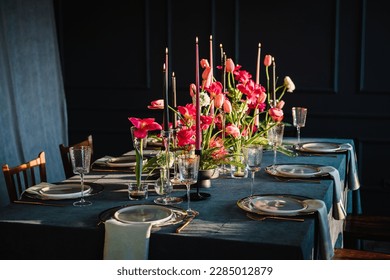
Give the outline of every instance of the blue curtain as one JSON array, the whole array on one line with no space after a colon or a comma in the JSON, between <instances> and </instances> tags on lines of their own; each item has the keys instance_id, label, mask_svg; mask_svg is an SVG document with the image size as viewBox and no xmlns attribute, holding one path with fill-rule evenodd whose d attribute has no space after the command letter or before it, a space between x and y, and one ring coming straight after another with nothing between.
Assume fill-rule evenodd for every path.
<instances>
[{"instance_id":1,"label":"blue curtain","mask_svg":"<svg viewBox=\"0 0 390 280\"><path fill-rule=\"evenodd\" d=\"M54 10L52 0L0 0L0 139L0 165L7 164L14 166L37 157L40 151L45 151L46 155L48 182L54 182L64 180L64 175L58 145L61 143L68 144L66 103L63 85L57 40ZM0 183L0 206L5 205L9 203L4 178L1 174Z\"/></svg>"}]
</instances>

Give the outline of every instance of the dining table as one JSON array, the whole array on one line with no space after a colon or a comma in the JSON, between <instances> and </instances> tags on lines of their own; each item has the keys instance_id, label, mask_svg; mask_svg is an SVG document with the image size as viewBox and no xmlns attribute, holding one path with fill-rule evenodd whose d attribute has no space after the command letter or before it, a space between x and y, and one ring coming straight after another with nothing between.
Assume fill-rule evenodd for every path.
<instances>
[{"instance_id":1,"label":"dining table","mask_svg":"<svg viewBox=\"0 0 390 280\"><path fill-rule=\"evenodd\" d=\"M161 226L154 226L150 233L148 258L166 260L236 260L262 259L271 260L304 260L321 259L318 214L312 212L292 217L297 219L274 219L271 215L263 220L249 218L250 213L241 207L239 203L250 195L250 178L237 179L221 172L218 178L212 179L210 188L200 188L201 192L208 195L203 199L190 201L191 207L199 213L180 233L175 232L182 222ZM148 198L136 201L129 200L128 191L128 183L135 179L134 172L126 169L92 168L89 174L84 175L86 184L92 187L94 192L87 196L92 205L84 207L72 206L75 199L47 200L30 197L22 197L19 202L10 204L0 209L0 259L76 260L80 259L97 260L103 259L105 236L105 223L120 208L135 205L155 205L154 199L160 196L154 191L153 183L156 179L151 177ZM329 175L302 179L274 176L265 170L273 162L273 151L264 149L261 170L255 173L253 195L289 196L323 201L326 207L332 248L343 247L343 231L344 219L335 219L332 213L335 195L335 181ZM293 150L293 155L278 153L277 164L303 164L334 167L339 173L342 190L342 202L347 214L355 214L361 212L359 189L352 190L349 186L350 154L346 151L323 153L306 153ZM184 202L166 207L182 210L187 209L185 185L177 185L170 195L183 198ZM325 138L302 138L301 142L321 142L354 144L353 139ZM295 138L284 137L284 145L291 148L294 144ZM79 182L79 176L74 176L62 182L51 182L56 183ZM193 185L190 192L197 193L197 187ZM253 215L259 218L263 215Z\"/></svg>"}]
</instances>

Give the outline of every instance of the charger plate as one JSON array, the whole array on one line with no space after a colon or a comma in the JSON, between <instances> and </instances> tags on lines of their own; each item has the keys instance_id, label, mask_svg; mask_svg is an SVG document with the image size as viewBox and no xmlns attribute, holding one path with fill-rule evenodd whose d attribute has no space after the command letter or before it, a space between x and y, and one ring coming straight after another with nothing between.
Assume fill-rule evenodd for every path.
<instances>
[{"instance_id":1,"label":"charger plate","mask_svg":"<svg viewBox=\"0 0 390 280\"><path fill-rule=\"evenodd\" d=\"M299 146L298 150L304 152L324 153L329 153L343 151L342 149L341 151L341 144L337 143L327 142L306 142L308 143L304 143Z\"/></svg>"},{"instance_id":2,"label":"charger plate","mask_svg":"<svg viewBox=\"0 0 390 280\"><path fill-rule=\"evenodd\" d=\"M153 229L154 228L166 226L177 224L182 222L187 216L187 212L183 209L182 209L178 207L171 206L167 207L163 207L173 212L169 219L164 219L163 217L163 221L159 222L152 222ZM127 205L114 207L106 210L100 213L99 216L100 223L103 223L108 220L113 218L118 220L115 216L116 213L123 213L124 209L129 209L133 207L139 208L140 207L150 206L155 207L162 207L164 206L152 205L130 204L132 205ZM128 218L124 218L125 221ZM126 222L124 223L128 223L130 222ZM134 218L129 218L132 219Z\"/></svg>"},{"instance_id":3,"label":"charger plate","mask_svg":"<svg viewBox=\"0 0 390 280\"><path fill-rule=\"evenodd\" d=\"M314 213L313 211L307 211L307 204L302 201L308 199L307 197L298 196L286 194L287 195L277 194L265 194L263 195L254 195L250 197L246 197L241 199L237 201L237 206L244 211L261 215L284 216L295 216L310 215ZM271 208L275 205L277 199L280 202L284 201L284 206L282 205L276 209Z\"/></svg>"},{"instance_id":4,"label":"charger plate","mask_svg":"<svg viewBox=\"0 0 390 280\"><path fill-rule=\"evenodd\" d=\"M34 199L45 200L60 200L75 199L81 197L81 189L80 182L58 182L60 183L43 184L39 184L35 186L31 187L23 192L22 197ZM84 192L84 196L91 196L101 192L104 188L103 185L95 183L85 182L84 185L85 189ZM31 189L31 191L28 190Z\"/></svg>"}]
</instances>

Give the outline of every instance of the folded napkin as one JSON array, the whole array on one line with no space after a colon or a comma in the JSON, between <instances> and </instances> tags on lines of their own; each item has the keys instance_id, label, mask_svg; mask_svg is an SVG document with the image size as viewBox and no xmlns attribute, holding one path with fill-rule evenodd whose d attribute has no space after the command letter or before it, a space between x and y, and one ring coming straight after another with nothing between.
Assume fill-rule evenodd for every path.
<instances>
[{"instance_id":1,"label":"folded napkin","mask_svg":"<svg viewBox=\"0 0 390 280\"><path fill-rule=\"evenodd\" d=\"M349 162L348 181L348 188L351 190L356 190L360 188L360 184L358 176L357 167L357 163L356 154L355 150L351 144L347 143L346 144L342 144L341 147L348 150L349 154Z\"/></svg>"},{"instance_id":2,"label":"folded napkin","mask_svg":"<svg viewBox=\"0 0 390 280\"><path fill-rule=\"evenodd\" d=\"M305 212L310 212L315 211L317 212L318 232L318 242L319 258L322 259L328 260L332 258L334 254L334 251L332 243L330 234L330 230L326 206L324 202L320 200L309 199L303 201L309 206L305 210Z\"/></svg>"},{"instance_id":3,"label":"folded napkin","mask_svg":"<svg viewBox=\"0 0 390 280\"><path fill-rule=\"evenodd\" d=\"M105 232L104 253L103 258L107 260L144 260L148 259L149 241L152 225L149 223L125 224L113 219L105 221Z\"/></svg>"},{"instance_id":4,"label":"folded napkin","mask_svg":"<svg viewBox=\"0 0 390 280\"><path fill-rule=\"evenodd\" d=\"M41 195L39 191L43 188L48 187L59 187L56 185L45 182L40 182L42 183L37 184L26 189L25 192L36 195Z\"/></svg>"},{"instance_id":5,"label":"folded napkin","mask_svg":"<svg viewBox=\"0 0 390 280\"><path fill-rule=\"evenodd\" d=\"M325 167L321 167L321 170L328 173L332 178L334 182L333 201L333 215L334 219L339 220L345 219L346 215L346 212L343 203L343 197L342 186L339 173L337 169L331 166L323 166Z\"/></svg>"}]
</instances>

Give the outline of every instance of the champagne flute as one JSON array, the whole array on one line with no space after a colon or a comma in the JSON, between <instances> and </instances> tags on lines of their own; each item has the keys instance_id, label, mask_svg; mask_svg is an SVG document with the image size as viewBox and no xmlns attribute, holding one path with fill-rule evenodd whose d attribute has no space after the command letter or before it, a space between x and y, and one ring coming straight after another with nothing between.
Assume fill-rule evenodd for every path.
<instances>
[{"instance_id":1,"label":"champagne flute","mask_svg":"<svg viewBox=\"0 0 390 280\"><path fill-rule=\"evenodd\" d=\"M303 127L305 127L307 111L307 108L301 107L293 107L292 109L293 125L296 127L297 131L297 141L296 148L299 148L300 144L300 129Z\"/></svg>"},{"instance_id":2,"label":"champagne flute","mask_svg":"<svg viewBox=\"0 0 390 280\"><path fill-rule=\"evenodd\" d=\"M73 172L80 175L81 187L81 195L80 200L73 203L74 206L87 206L92 204L92 202L84 200L84 174L88 174L90 170L91 154L91 148L88 146L79 146L77 147L72 147L69 149L73 170Z\"/></svg>"},{"instance_id":3,"label":"champagne flute","mask_svg":"<svg viewBox=\"0 0 390 280\"><path fill-rule=\"evenodd\" d=\"M191 154L187 153L189 154L185 154L178 156L178 165L180 178L181 182L185 184L187 189L187 213L190 215L196 215L196 211L192 210L190 207L190 185L193 184L197 183L199 167L200 157L199 155Z\"/></svg>"},{"instance_id":4,"label":"champagne flute","mask_svg":"<svg viewBox=\"0 0 390 280\"><path fill-rule=\"evenodd\" d=\"M254 183L255 173L261 169L261 165L263 153L263 146L258 144L251 144L243 147L243 152L247 169L251 172L251 180L250 197L254 196L253 195L253 187Z\"/></svg>"},{"instance_id":5,"label":"champagne flute","mask_svg":"<svg viewBox=\"0 0 390 280\"><path fill-rule=\"evenodd\" d=\"M274 155L273 160L273 164L271 168L272 173L276 173L275 169L276 167L276 161L277 151L277 147L281 145L282 143L284 131L284 124L282 123L277 123L268 130L268 140L270 145L272 146Z\"/></svg>"}]
</instances>

